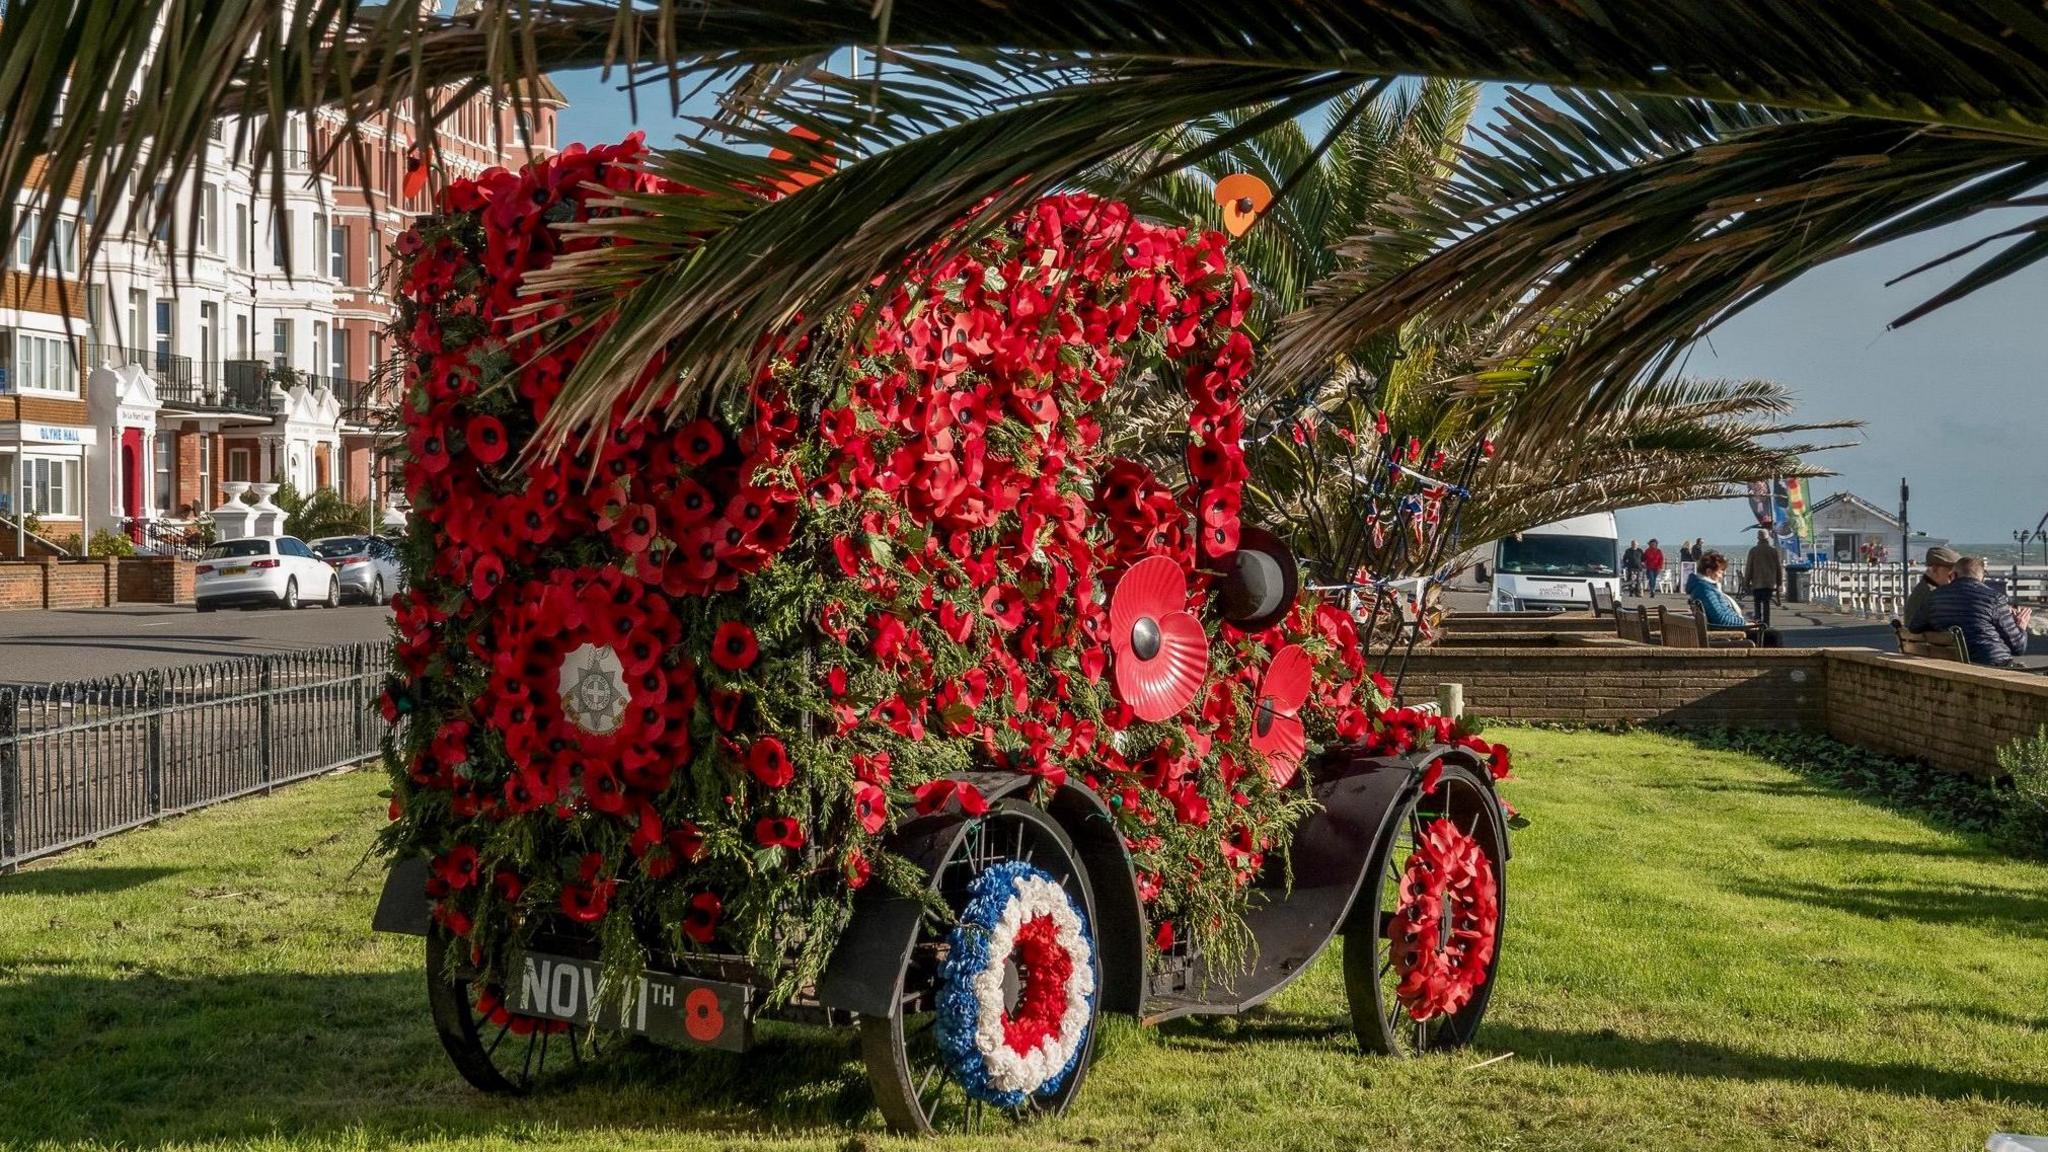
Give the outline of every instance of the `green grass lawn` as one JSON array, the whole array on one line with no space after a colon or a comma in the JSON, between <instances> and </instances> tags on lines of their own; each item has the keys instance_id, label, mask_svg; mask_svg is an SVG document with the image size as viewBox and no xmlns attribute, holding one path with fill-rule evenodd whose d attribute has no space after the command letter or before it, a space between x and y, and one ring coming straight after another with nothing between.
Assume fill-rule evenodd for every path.
<instances>
[{"instance_id":1,"label":"green grass lawn","mask_svg":"<svg viewBox=\"0 0 2048 1152\"><path fill-rule=\"evenodd\" d=\"M1067 1118L944 1146L1282 1149L1976 1148L1993 1128L2048 1132L2048 866L2003 860L1970 841L1824 790L1744 754L1703 752L1673 737L1507 733L1519 752L1512 798L1535 822L1516 840L1502 978L1476 1049L1404 1063L1359 1056L1343 1023L1339 965L1331 955L1267 1010L1246 1019L1146 1031L1113 1022L1077 1106ZM886 1144L848 1035L768 1027L751 1055L627 1053L565 1092L519 1102L480 1097L456 1079L426 1020L419 941L367 932L380 872L362 856L385 811L374 776L357 773L214 809L0 879L0 1143L10 1147L237 1148L871 1148Z\"/></svg>"}]
</instances>

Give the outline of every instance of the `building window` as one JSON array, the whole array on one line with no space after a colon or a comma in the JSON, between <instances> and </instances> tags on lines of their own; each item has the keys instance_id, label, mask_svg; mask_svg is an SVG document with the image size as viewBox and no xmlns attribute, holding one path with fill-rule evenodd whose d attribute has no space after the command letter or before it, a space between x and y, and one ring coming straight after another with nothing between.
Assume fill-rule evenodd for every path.
<instances>
[{"instance_id":1,"label":"building window","mask_svg":"<svg viewBox=\"0 0 2048 1152\"><path fill-rule=\"evenodd\" d=\"M205 301L199 304L199 321L200 359L203 364L212 364L218 357L218 306L215 302Z\"/></svg>"},{"instance_id":2,"label":"building window","mask_svg":"<svg viewBox=\"0 0 2048 1152\"><path fill-rule=\"evenodd\" d=\"M348 363L347 330L337 325L330 334L329 347L330 375L336 379L348 378Z\"/></svg>"},{"instance_id":3,"label":"building window","mask_svg":"<svg viewBox=\"0 0 2048 1152\"><path fill-rule=\"evenodd\" d=\"M329 251L330 275L335 279L345 284L349 283L347 263L348 249L348 233L344 225L336 224L329 227Z\"/></svg>"},{"instance_id":4,"label":"building window","mask_svg":"<svg viewBox=\"0 0 2048 1152\"><path fill-rule=\"evenodd\" d=\"M23 506L26 514L68 518L77 516L77 461L72 459L57 459L33 456L22 459Z\"/></svg>"},{"instance_id":5,"label":"building window","mask_svg":"<svg viewBox=\"0 0 2048 1152\"><path fill-rule=\"evenodd\" d=\"M140 357L139 347L148 339L143 320L147 310L147 297L144 291L132 288L129 292L127 319L127 326L123 335L123 340L128 347L138 349L133 355Z\"/></svg>"},{"instance_id":6,"label":"building window","mask_svg":"<svg viewBox=\"0 0 2048 1152\"><path fill-rule=\"evenodd\" d=\"M236 315L236 346L237 358L245 360L249 358L250 352L251 330L251 317L247 315Z\"/></svg>"},{"instance_id":7,"label":"building window","mask_svg":"<svg viewBox=\"0 0 2048 1152\"><path fill-rule=\"evenodd\" d=\"M273 341L272 358L274 366L278 368L290 367L291 357L292 322L287 319L278 319L273 321Z\"/></svg>"},{"instance_id":8,"label":"building window","mask_svg":"<svg viewBox=\"0 0 2048 1152\"><path fill-rule=\"evenodd\" d=\"M310 358L316 372L321 357L328 347L328 324L323 321L314 321L312 325L312 337L313 345Z\"/></svg>"},{"instance_id":9,"label":"building window","mask_svg":"<svg viewBox=\"0 0 2048 1152\"><path fill-rule=\"evenodd\" d=\"M213 472L213 434L201 431L198 435L198 490L194 500L199 509L203 510L212 506L215 502Z\"/></svg>"},{"instance_id":10,"label":"building window","mask_svg":"<svg viewBox=\"0 0 2048 1152\"><path fill-rule=\"evenodd\" d=\"M252 456L250 448L229 448L228 457L229 482L246 482L252 479Z\"/></svg>"},{"instance_id":11,"label":"building window","mask_svg":"<svg viewBox=\"0 0 2048 1152\"><path fill-rule=\"evenodd\" d=\"M256 263L255 256L254 202L244 206L245 209L237 215L237 247L241 254L244 268L253 271Z\"/></svg>"},{"instance_id":12,"label":"building window","mask_svg":"<svg viewBox=\"0 0 2048 1152\"><path fill-rule=\"evenodd\" d=\"M311 261L317 270L319 266L318 254L320 245L329 239L327 222L328 218L325 213L315 212L312 218L312 232L314 248Z\"/></svg>"},{"instance_id":13,"label":"building window","mask_svg":"<svg viewBox=\"0 0 2048 1152\"><path fill-rule=\"evenodd\" d=\"M159 297L155 303L155 330L154 349L159 370L167 370L174 347L173 331L174 323L173 300L169 297Z\"/></svg>"},{"instance_id":14,"label":"building window","mask_svg":"<svg viewBox=\"0 0 2048 1152\"><path fill-rule=\"evenodd\" d=\"M170 240L172 223L175 214L167 184L157 184L154 189L150 201L150 212L156 216L154 237L159 241L166 241Z\"/></svg>"},{"instance_id":15,"label":"building window","mask_svg":"<svg viewBox=\"0 0 2048 1152\"><path fill-rule=\"evenodd\" d=\"M290 214L288 210L281 212L273 210L271 217L271 265L275 268L282 268L286 267L288 235L290 228Z\"/></svg>"},{"instance_id":16,"label":"building window","mask_svg":"<svg viewBox=\"0 0 2048 1152\"><path fill-rule=\"evenodd\" d=\"M7 343L12 351L12 363L6 366L8 383L22 389L57 393L73 396L78 395L79 383L76 359L71 341L67 337L17 331Z\"/></svg>"},{"instance_id":17,"label":"building window","mask_svg":"<svg viewBox=\"0 0 2048 1152\"><path fill-rule=\"evenodd\" d=\"M219 187L212 183L206 183L201 186L199 225L199 244L202 250L211 253L218 253L220 240L219 227Z\"/></svg>"},{"instance_id":18,"label":"building window","mask_svg":"<svg viewBox=\"0 0 2048 1152\"><path fill-rule=\"evenodd\" d=\"M174 448L175 434L160 431L154 438L155 508L161 514L168 515L171 511L174 492Z\"/></svg>"}]
</instances>

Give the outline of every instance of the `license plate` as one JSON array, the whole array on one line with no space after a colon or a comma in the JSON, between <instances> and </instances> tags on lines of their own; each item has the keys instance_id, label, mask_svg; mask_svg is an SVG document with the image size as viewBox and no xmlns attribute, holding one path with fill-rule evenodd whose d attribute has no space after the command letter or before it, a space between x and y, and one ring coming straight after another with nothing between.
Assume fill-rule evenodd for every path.
<instances>
[{"instance_id":1,"label":"license plate","mask_svg":"<svg viewBox=\"0 0 2048 1152\"><path fill-rule=\"evenodd\" d=\"M246 574L250 569L246 566L241 566L222 569L222 575L227 576L238 576Z\"/></svg>"},{"instance_id":2,"label":"license plate","mask_svg":"<svg viewBox=\"0 0 2048 1152\"><path fill-rule=\"evenodd\" d=\"M513 1012L582 1024L590 1024L592 1004L605 1001L595 1021L599 1027L638 1034L667 1043L744 1051L750 1041L749 1006L753 989L745 985L701 980L646 970L622 998L598 990L603 968L598 962L528 952L515 961L516 980L505 1005Z\"/></svg>"}]
</instances>

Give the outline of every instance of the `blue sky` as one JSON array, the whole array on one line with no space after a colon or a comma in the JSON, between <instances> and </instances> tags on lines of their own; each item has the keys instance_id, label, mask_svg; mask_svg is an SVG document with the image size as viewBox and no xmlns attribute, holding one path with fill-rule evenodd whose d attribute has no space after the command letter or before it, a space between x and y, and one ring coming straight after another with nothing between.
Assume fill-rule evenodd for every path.
<instances>
[{"instance_id":1,"label":"blue sky","mask_svg":"<svg viewBox=\"0 0 2048 1152\"><path fill-rule=\"evenodd\" d=\"M1700 375L1773 378L1790 387L1799 399L1802 420L1859 419L1867 422L1861 444L1819 458L1840 476L1814 481L1815 499L1845 488L1892 508L1902 474L1912 481L1914 525L1959 542L2008 542L2013 528L2031 528L2048 510L2048 323L2048 265L2039 265L1902 329L1887 332L1885 324L1946 282L1939 271L1887 289L1885 281L1961 242L2010 225L2011 220L1988 219L1895 244L1815 270L1721 328L1695 350L1689 370ZM1623 536L1741 541L1748 516L1740 502L1704 502L1631 510L1620 517ZM634 128L624 97L583 71L555 76L572 102L560 121L563 141L614 141ZM665 144L679 130L657 89L640 108L650 144Z\"/></svg>"}]
</instances>

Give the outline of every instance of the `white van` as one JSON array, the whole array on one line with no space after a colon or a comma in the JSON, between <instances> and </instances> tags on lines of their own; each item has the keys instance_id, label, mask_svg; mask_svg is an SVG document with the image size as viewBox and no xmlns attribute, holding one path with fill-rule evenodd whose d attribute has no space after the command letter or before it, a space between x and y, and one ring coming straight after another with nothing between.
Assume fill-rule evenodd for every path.
<instances>
[{"instance_id":1,"label":"white van","mask_svg":"<svg viewBox=\"0 0 2048 1152\"><path fill-rule=\"evenodd\" d=\"M1585 610L1591 608L1592 588L1603 587L1618 601L1620 593L1618 532L1612 513L1595 513L1537 527L1497 542L1493 548L1493 612Z\"/></svg>"}]
</instances>

